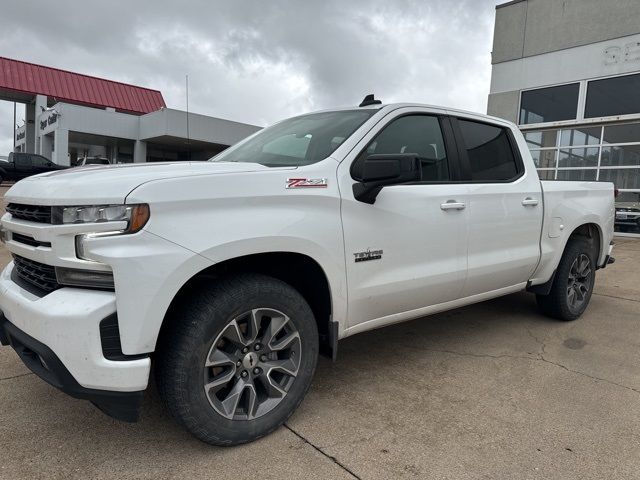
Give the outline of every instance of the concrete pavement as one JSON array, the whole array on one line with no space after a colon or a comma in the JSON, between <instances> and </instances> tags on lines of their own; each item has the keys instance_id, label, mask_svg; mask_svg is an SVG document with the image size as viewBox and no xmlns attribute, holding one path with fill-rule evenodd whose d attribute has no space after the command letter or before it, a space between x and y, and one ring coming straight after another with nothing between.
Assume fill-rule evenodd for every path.
<instances>
[{"instance_id":1,"label":"concrete pavement","mask_svg":"<svg viewBox=\"0 0 640 480\"><path fill-rule=\"evenodd\" d=\"M10 348L0 348L0 479L31 478L63 479L88 478L252 478L369 479L414 478L463 479L640 478L640 240L616 239L617 263L598 273L596 291L584 317L572 323L555 322L538 314L533 296L523 293L359 335L342 341L337 363L322 358L310 394L284 428L255 443L231 449L212 448L197 441L178 427L164 411L154 389L148 393L143 421L132 425L112 421L86 402L69 398L30 374ZM0 251L2 266L10 260L3 247Z\"/></svg>"}]
</instances>

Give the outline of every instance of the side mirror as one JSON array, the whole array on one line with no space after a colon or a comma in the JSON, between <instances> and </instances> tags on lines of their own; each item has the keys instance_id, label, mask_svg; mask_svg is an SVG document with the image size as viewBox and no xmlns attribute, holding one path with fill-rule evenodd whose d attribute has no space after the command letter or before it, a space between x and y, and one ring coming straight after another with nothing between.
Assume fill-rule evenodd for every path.
<instances>
[{"instance_id":1,"label":"side mirror","mask_svg":"<svg viewBox=\"0 0 640 480\"><path fill-rule=\"evenodd\" d=\"M401 154L378 154L370 155L354 163L351 172L353 178L359 182L353 185L354 197L359 201L366 203L373 204L378 194L384 186L394 185L421 180L421 163L417 154L411 153L403 153Z\"/></svg>"}]
</instances>

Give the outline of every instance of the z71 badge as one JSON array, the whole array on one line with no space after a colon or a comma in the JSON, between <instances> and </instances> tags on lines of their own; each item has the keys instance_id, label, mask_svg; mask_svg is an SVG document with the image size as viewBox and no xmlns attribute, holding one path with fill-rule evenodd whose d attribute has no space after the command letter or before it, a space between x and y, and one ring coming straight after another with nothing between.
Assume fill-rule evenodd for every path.
<instances>
[{"instance_id":1,"label":"z71 badge","mask_svg":"<svg viewBox=\"0 0 640 480\"><path fill-rule=\"evenodd\" d=\"M381 259L383 254L383 250L373 250L367 249L367 251L354 253L356 263L365 261L376 260Z\"/></svg>"},{"instance_id":2,"label":"z71 badge","mask_svg":"<svg viewBox=\"0 0 640 480\"><path fill-rule=\"evenodd\" d=\"M299 188L327 188L327 178L317 178L313 179L303 178L288 178L286 181L286 189Z\"/></svg>"}]
</instances>

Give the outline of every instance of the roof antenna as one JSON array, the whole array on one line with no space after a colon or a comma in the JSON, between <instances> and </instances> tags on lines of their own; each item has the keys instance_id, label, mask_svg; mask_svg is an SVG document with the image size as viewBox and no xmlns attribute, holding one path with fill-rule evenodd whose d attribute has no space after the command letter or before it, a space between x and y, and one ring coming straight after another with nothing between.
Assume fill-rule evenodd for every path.
<instances>
[{"instance_id":1,"label":"roof antenna","mask_svg":"<svg viewBox=\"0 0 640 480\"><path fill-rule=\"evenodd\" d=\"M367 106L372 105L382 104L381 100L378 100L374 98L374 94L369 94L364 97L364 98L362 102L360 103L359 107L363 107Z\"/></svg>"}]
</instances>

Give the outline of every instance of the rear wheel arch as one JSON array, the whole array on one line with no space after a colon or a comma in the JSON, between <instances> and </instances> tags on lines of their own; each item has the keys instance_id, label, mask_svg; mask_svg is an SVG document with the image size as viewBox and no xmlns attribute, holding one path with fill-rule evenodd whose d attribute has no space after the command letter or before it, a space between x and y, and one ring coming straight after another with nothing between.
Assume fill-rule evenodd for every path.
<instances>
[{"instance_id":1,"label":"rear wheel arch","mask_svg":"<svg viewBox=\"0 0 640 480\"><path fill-rule=\"evenodd\" d=\"M595 223L585 223L574 229L570 236L568 238L564 248L566 251L567 246L572 239L579 238L586 238L592 247L592 251L594 263L598 265L602 250L602 240L603 236L600 227Z\"/></svg>"}]
</instances>

